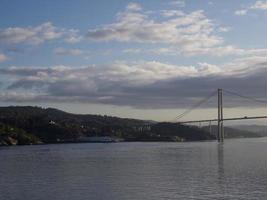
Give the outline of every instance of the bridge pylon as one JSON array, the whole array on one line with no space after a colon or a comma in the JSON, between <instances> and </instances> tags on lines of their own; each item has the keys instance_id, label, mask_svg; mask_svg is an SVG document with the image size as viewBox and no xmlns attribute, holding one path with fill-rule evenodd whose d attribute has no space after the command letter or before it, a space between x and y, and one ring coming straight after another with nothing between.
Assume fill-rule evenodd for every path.
<instances>
[{"instance_id":1,"label":"bridge pylon","mask_svg":"<svg viewBox=\"0 0 267 200\"><path fill-rule=\"evenodd\" d=\"M224 140L224 134L223 117L223 91L222 89L218 89L218 127L217 138L218 142L223 142Z\"/></svg>"}]
</instances>

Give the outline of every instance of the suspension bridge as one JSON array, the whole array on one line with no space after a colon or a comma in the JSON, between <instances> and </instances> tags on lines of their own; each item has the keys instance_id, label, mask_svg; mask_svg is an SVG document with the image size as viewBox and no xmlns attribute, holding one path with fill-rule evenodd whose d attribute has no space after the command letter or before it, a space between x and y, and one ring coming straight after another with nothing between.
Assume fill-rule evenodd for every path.
<instances>
[{"instance_id":1,"label":"suspension bridge","mask_svg":"<svg viewBox=\"0 0 267 200\"><path fill-rule=\"evenodd\" d=\"M224 140L224 121L232 121L242 120L263 119L267 119L267 116L248 116L232 118L224 118L223 111L223 94L228 94L240 97L246 99L254 101L259 103L263 103L267 104L267 101L262 100L251 97L246 96L235 92L222 89L218 89L218 90L213 92L206 97L201 100L191 107L175 118L175 121L180 124L185 124L196 123L209 122L210 128L211 131L211 122L217 122L217 138L218 142L223 142ZM193 111L201 106L209 100L215 96L217 96L218 104L217 103L218 111L218 117L214 119L203 119L199 120L183 121L179 121L181 119Z\"/></svg>"}]
</instances>

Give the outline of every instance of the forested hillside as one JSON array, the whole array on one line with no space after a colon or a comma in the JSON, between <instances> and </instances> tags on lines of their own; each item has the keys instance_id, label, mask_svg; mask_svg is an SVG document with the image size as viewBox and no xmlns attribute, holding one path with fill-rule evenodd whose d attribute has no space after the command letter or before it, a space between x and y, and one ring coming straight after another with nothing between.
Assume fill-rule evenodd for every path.
<instances>
[{"instance_id":1,"label":"forested hillside","mask_svg":"<svg viewBox=\"0 0 267 200\"><path fill-rule=\"evenodd\" d=\"M29 107L0 107L0 121L1 125L0 134L0 139L2 144L37 144L41 143L74 142L79 142L79 138L83 137L98 136L106 136L120 138L126 141L189 141L214 139L214 137L207 132L194 127L190 127L171 123L156 123L148 121L96 115L84 115L72 114L51 108Z\"/></svg>"}]
</instances>

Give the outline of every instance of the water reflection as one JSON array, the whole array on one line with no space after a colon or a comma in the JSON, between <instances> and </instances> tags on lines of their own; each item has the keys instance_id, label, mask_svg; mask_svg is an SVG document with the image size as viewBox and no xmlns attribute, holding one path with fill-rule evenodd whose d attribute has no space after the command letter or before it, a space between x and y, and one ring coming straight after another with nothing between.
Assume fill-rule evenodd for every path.
<instances>
[{"instance_id":1,"label":"water reflection","mask_svg":"<svg viewBox=\"0 0 267 200\"><path fill-rule=\"evenodd\" d=\"M224 165L224 143L218 143L217 146L217 151L218 167L218 178L219 180L223 180L225 178Z\"/></svg>"}]
</instances>

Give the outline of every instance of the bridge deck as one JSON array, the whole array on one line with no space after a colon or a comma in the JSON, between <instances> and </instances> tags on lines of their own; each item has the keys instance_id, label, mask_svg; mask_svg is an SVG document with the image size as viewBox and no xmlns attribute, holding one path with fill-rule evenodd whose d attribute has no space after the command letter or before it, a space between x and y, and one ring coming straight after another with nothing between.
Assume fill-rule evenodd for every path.
<instances>
[{"instance_id":1,"label":"bridge deck","mask_svg":"<svg viewBox=\"0 0 267 200\"><path fill-rule=\"evenodd\" d=\"M267 119L267 116L262 116L246 117L248 116L244 117L230 118L224 118L223 121L228 121L243 120L259 119ZM218 119L211 119L207 120L195 120L191 121L177 122L180 124L197 123L204 122L209 122L218 121Z\"/></svg>"}]
</instances>

